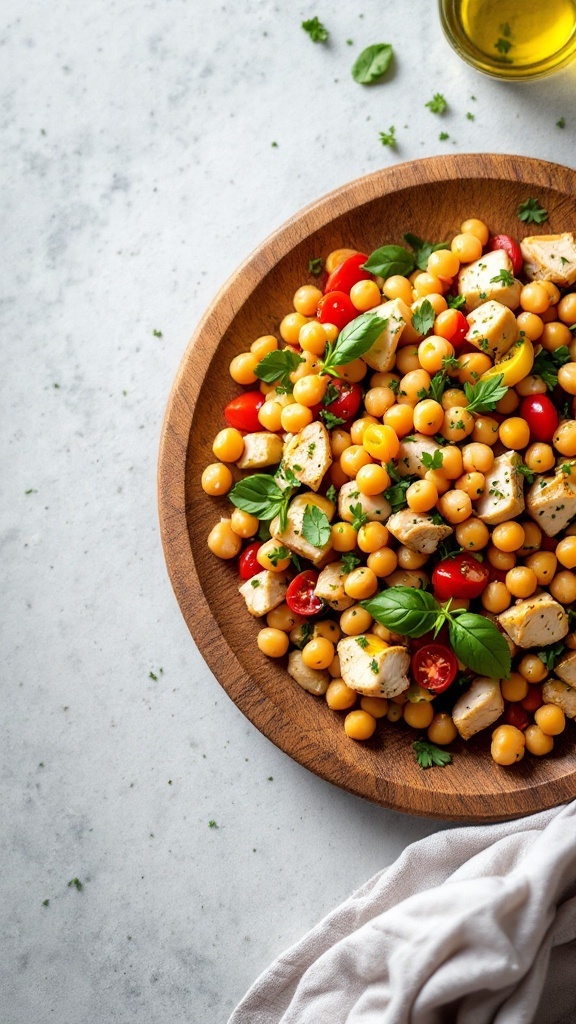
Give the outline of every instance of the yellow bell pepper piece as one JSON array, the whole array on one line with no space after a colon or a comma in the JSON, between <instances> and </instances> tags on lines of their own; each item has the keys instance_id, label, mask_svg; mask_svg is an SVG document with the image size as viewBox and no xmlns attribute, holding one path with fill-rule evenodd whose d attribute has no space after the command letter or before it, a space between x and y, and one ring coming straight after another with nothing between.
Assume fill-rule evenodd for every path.
<instances>
[{"instance_id":1,"label":"yellow bell pepper piece","mask_svg":"<svg viewBox=\"0 0 576 1024\"><path fill-rule=\"evenodd\" d=\"M500 375L504 376L502 384L508 387L514 386L531 373L534 361L534 350L532 342L526 336L521 336L514 344L501 360L497 361L491 368L481 375L480 380L488 380Z\"/></svg>"}]
</instances>

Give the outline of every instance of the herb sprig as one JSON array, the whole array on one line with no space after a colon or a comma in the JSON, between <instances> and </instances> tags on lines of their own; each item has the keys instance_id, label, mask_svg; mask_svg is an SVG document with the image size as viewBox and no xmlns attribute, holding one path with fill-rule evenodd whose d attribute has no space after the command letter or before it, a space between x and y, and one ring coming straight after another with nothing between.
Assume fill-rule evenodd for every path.
<instances>
[{"instance_id":1,"label":"herb sprig","mask_svg":"<svg viewBox=\"0 0 576 1024\"><path fill-rule=\"evenodd\" d=\"M452 759L450 753L425 740L416 740L413 744L417 763L424 769L434 766L443 767L451 763Z\"/></svg>"},{"instance_id":2,"label":"herb sprig","mask_svg":"<svg viewBox=\"0 0 576 1024\"><path fill-rule=\"evenodd\" d=\"M290 499L292 495L292 487L282 490L270 475L263 474L254 474L238 481L229 493L230 501L238 508L262 520L268 521L278 515L280 519L280 529L284 530L287 525L287 512Z\"/></svg>"},{"instance_id":3,"label":"herb sprig","mask_svg":"<svg viewBox=\"0 0 576 1024\"><path fill-rule=\"evenodd\" d=\"M304 21L301 24L302 29L307 32L311 40L315 43L328 41L329 32L318 18L317 16Z\"/></svg>"},{"instance_id":4,"label":"herb sprig","mask_svg":"<svg viewBox=\"0 0 576 1024\"><path fill-rule=\"evenodd\" d=\"M335 343L329 342L326 348L325 356L321 363L321 371L332 376L339 376L336 368L346 364L363 355L371 348L387 325L388 321L374 313L364 313L357 317L344 327Z\"/></svg>"},{"instance_id":5,"label":"herb sprig","mask_svg":"<svg viewBox=\"0 0 576 1024\"><path fill-rule=\"evenodd\" d=\"M517 211L517 215L520 221L527 223L533 223L540 224L545 222L548 217L548 213L540 204L536 198L529 198L518 206Z\"/></svg>"},{"instance_id":6,"label":"herb sprig","mask_svg":"<svg viewBox=\"0 0 576 1024\"><path fill-rule=\"evenodd\" d=\"M506 395L508 388L502 383L505 375L501 374L485 381L480 380L476 384L472 385L468 383L464 383L464 390L468 403L465 410L470 413L482 413L494 411L498 402Z\"/></svg>"}]
</instances>

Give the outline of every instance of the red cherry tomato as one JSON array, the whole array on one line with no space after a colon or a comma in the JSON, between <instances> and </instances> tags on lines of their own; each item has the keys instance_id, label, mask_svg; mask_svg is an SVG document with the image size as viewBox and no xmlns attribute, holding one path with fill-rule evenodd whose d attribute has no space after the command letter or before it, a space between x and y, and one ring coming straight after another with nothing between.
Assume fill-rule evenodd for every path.
<instances>
[{"instance_id":1,"label":"red cherry tomato","mask_svg":"<svg viewBox=\"0 0 576 1024\"><path fill-rule=\"evenodd\" d=\"M479 562L471 555L464 553L450 559L445 559L436 566L432 575L432 583L435 597L442 602L452 598L470 599L478 597L486 587L490 574L489 567Z\"/></svg>"},{"instance_id":2,"label":"red cherry tomato","mask_svg":"<svg viewBox=\"0 0 576 1024\"><path fill-rule=\"evenodd\" d=\"M501 234L492 237L489 241L487 247L487 251L504 250L512 261L514 275L518 276L522 270L523 266L523 257L519 246L515 239L505 234Z\"/></svg>"},{"instance_id":3,"label":"red cherry tomato","mask_svg":"<svg viewBox=\"0 0 576 1024\"><path fill-rule=\"evenodd\" d=\"M317 308L317 317L321 323L332 323L341 331L347 324L360 315L358 310L354 307L348 295L343 291L333 291L326 294L319 300Z\"/></svg>"},{"instance_id":4,"label":"red cherry tomato","mask_svg":"<svg viewBox=\"0 0 576 1024\"><path fill-rule=\"evenodd\" d=\"M265 396L259 391L248 391L237 396L228 403L224 410L224 415L228 424L241 431L254 432L263 430L258 417L258 412L265 400Z\"/></svg>"},{"instance_id":5,"label":"red cherry tomato","mask_svg":"<svg viewBox=\"0 0 576 1024\"><path fill-rule=\"evenodd\" d=\"M352 286L362 280L369 280L373 278L373 274L361 268L368 258L366 254L360 253L356 253L346 259L329 275L324 288L324 293L339 291L349 294Z\"/></svg>"},{"instance_id":6,"label":"red cherry tomato","mask_svg":"<svg viewBox=\"0 0 576 1024\"><path fill-rule=\"evenodd\" d=\"M340 393L326 404L317 404L312 409L315 419L319 419L319 412L324 409L332 415L341 419L346 423L355 416L362 402L362 390L358 384L333 377L330 382L328 395L333 394L335 389Z\"/></svg>"},{"instance_id":7,"label":"red cherry tomato","mask_svg":"<svg viewBox=\"0 0 576 1024\"><path fill-rule=\"evenodd\" d=\"M558 413L552 401L546 395L538 394L525 397L521 403L520 416L526 420L530 429L531 441L537 441L550 443L559 423Z\"/></svg>"},{"instance_id":8,"label":"red cherry tomato","mask_svg":"<svg viewBox=\"0 0 576 1024\"><path fill-rule=\"evenodd\" d=\"M470 325L462 312L456 309L456 316L454 319L454 329L449 338L446 334L441 335L452 344L456 349L463 343L467 333L470 329Z\"/></svg>"},{"instance_id":9,"label":"red cherry tomato","mask_svg":"<svg viewBox=\"0 0 576 1024\"><path fill-rule=\"evenodd\" d=\"M297 575L291 582L286 593L286 602L291 610L298 615L307 616L314 616L324 609L324 601L315 595L314 591L318 578L318 573L313 570L305 570Z\"/></svg>"},{"instance_id":10,"label":"red cherry tomato","mask_svg":"<svg viewBox=\"0 0 576 1024\"><path fill-rule=\"evenodd\" d=\"M530 720L527 711L519 703L511 703L506 707L503 718L505 723L514 726L522 731L526 729Z\"/></svg>"},{"instance_id":11,"label":"red cherry tomato","mask_svg":"<svg viewBox=\"0 0 576 1024\"><path fill-rule=\"evenodd\" d=\"M262 567L257 560L257 553L262 544L262 541L253 541L248 545L240 555L238 566L240 578L244 580L248 580L261 571Z\"/></svg>"},{"instance_id":12,"label":"red cherry tomato","mask_svg":"<svg viewBox=\"0 0 576 1024\"><path fill-rule=\"evenodd\" d=\"M411 661L412 672L416 683L434 693L441 693L451 685L458 671L457 659L449 648L441 644L429 644L425 647L422 647L413 654Z\"/></svg>"},{"instance_id":13,"label":"red cherry tomato","mask_svg":"<svg viewBox=\"0 0 576 1024\"><path fill-rule=\"evenodd\" d=\"M541 687L537 685L531 685L525 698L520 703L523 709L524 709L528 712L532 713L538 709L543 703L543 699L541 689Z\"/></svg>"}]
</instances>

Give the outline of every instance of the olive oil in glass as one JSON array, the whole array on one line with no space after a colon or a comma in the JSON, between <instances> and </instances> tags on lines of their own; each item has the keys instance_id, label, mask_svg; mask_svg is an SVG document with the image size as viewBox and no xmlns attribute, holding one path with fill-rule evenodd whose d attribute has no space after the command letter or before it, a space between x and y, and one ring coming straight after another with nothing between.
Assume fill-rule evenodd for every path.
<instances>
[{"instance_id":1,"label":"olive oil in glass","mask_svg":"<svg viewBox=\"0 0 576 1024\"><path fill-rule=\"evenodd\" d=\"M439 0L442 26L451 44L463 59L481 71L500 78L526 80L541 77L567 64L576 54L576 0Z\"/></svg>"}]
</instances>

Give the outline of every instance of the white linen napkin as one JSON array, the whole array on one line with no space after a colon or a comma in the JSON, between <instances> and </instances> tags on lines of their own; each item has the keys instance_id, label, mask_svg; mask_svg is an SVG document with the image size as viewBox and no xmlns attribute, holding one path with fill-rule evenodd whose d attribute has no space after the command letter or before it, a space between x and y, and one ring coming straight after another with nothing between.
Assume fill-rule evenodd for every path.
<instances>
[{"instance_id":1,"label":"white linen napkin","mask_svg":"<svg viewBox=\"0 0 576 1024\"><path fill-rule=\"evenodd\" d=\"M569 805L501 824L466 827L439 832L408 847L393 865L376 875L277 960L258 979L229 1019L229 1024L439 1024L576 1024L576 801Z\"/></svg>"}]
</instances>

